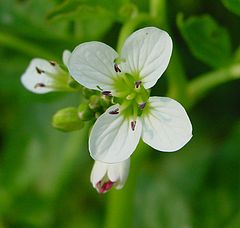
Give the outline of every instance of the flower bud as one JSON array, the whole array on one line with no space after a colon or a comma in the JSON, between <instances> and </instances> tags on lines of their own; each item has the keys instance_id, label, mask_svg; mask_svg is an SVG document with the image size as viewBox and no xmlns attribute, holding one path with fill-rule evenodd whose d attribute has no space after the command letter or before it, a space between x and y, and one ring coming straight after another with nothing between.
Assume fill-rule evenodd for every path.
<instances>
[{"instance_id":1,"label":"flower bud","mask_svg":"<svg viewBox=\"0 0 240 228\"><path fill-rule=\"evenodd\" d=\"M87 121L92 119L94 117L94 113L89 107L88 103L83 103L79 105L78 110L78 114L79 118L83 121Z\"/></svg>"},{"instance_id":2,"label":"flower bud","mask_svg":"<svg viewBox=\"0 0 240 228\"><path fill-rule=\"evenodd\" d=\"M101 162L99 161L95 161L94 165L92 170L90 179L93 186L99 193L105 193L109 190L114 186L117 189L121 189L124 185L128 176L130 164L130 159L128 159L122 162L110 164Z\"/></svg>"},{"instance_id":3,"label":"flower bud","mask_svg":"<svg viewBox=\"0 0 240 228\"><path fill-rule=\"evenodd\" d=\"M100 97L100 103L101 107L105 110L110 106L111 106L111 103L112 97L107 96L103 95Z\"/></svg>"},{"instance_id":4,"label":"flower bud","mask_svg":"<svg viewBox=\"0 0 240 228\"><path fill-rule=\"evenodd\" d=\"M99 109L101 105L100 104L100 97L96 95L92 95L89 100L89 107L90 109L95 111Z\"/></svg>"},{"instance_id":5,"label":"flower bud","mask_svg":"<svg viewBox=\"0 0 240 228\"><path fill-rule=\"evenodd\" d=\"M60 110L54 114L52 121L52 125L56 128L63 131L72 131L81 129L84 125L84 122L81 120L80 119L78 115L78 109L74 107L70 107Z\"/></svg>"},{"instance_id":6,"label":"flower bud","mask_svg":"<svg viewBox=\"0 0 240 228\"><path fill-rule=\"evenodd\" d=\"M97 94L96 93L96 91L89 89L85 87L82 88L82 93L85 98L88 99L93 95Z\"/></svg>"}]
</instances>

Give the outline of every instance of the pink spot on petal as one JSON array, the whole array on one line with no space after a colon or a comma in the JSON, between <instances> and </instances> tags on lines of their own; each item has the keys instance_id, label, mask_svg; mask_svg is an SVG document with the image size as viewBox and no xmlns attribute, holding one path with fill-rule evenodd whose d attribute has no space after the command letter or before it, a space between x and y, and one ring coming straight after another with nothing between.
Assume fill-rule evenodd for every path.
<instances>
[{"instance_id":1,"label":"pink spot on petal","mask_svg":"<svg viewBox=\"0 0 240 228\"><path fill-rule=\"evenodd\" d=\"M110 181L108 181L104 183L101 182L103 181L99 181L96 185L97 189L100 194L102 194L106 192L111 189L114 184L114 182L113 182L109 180Z\"/></svg>"}]
</instances>

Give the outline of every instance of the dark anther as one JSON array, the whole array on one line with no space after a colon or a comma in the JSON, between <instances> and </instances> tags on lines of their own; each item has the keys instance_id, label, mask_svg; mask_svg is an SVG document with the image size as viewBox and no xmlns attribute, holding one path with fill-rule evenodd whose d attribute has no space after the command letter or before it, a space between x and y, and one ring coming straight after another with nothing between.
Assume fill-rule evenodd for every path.
<instances>
[{"instance_id":1,"label":"dark anther","mask_svg":"<svg viewBox=\"0 0 240 228\"><path fill-rule=\"evenodd\" d=\"M49 61L49 63L53 66L55 66L57 63L54 61Z\"/></svg>"},{"instance_id":2,"label":"dark anther","mask_svg":"<svg viewBox=\"0 0 240 228\"><path fill-rule=\"evenodd\" d=\"M136 121L131 121L131 128L134 132L136 125Z\"/></svg>"},{"instance_id":3,"label":"dark anther","mask_svg":"<svg viewBox=\"0 0 240 228\"><path fill-rule=\"evenodd\" d=\"M45 87L45 84L41 83L37 83L38 84L35 84L34 88L37 89L35 88L41 87Z\"/></svg>"},{"instance_id":4,"label":"dark anther","mask_svg":"<svg viewBox=\"0 0 240 228\"><path fill-rule=\"evenodd\" d=\"M111 91L102 91L102 95L108 96L112 96Z\"/></svg>"},{"instance_id":5,"label":"dark anther","mask_svg":"<svg viewBox=\"0 0 240 228\"><path fill-rule=\"evenodd\" d=\"M135 87L138 88L139 88L142 82L140 81L136 81L135 83Z\"/></svg>"},{"instance_id":6,"label":"dark anther","mask_svg":"<svg viewBox=\"0 0 240 228\"><path fill-rule=\"evenodd\" d=\"M109 112L109 114L110 114L114 115L119 114L119 108L116 108L116 109Z\"/></svg>"},{"instance_id":7,"label":"dark anther","mask_svg":"<svg viewBox=\"0 0 240 228\"><path fill-rule=\"evenodd\" d=\"M35 67L36 70L38 74L45 73L45 71L40 69L37 67Z\"/></svg>"},{"instance_id":8,"label":"dark anther","mask_svg":"<svg viewBox=\"0 0 240 228\"><path fill-rule=\"evenodd\" d=\"M146 107L146 102L139 104L139 108L142 109L144 109L145 105Z\"/></svg>"},{"instance_id":9,"label":"dark anther","mask_svg":"<svg viewBox=\"0 0 240 228\"><path fill-rule=\"evenodd\" d=\"M115 63L114 66L115 71L117 72L121 72L121 71L117 63Z\"/></svg>"}]
</instances>

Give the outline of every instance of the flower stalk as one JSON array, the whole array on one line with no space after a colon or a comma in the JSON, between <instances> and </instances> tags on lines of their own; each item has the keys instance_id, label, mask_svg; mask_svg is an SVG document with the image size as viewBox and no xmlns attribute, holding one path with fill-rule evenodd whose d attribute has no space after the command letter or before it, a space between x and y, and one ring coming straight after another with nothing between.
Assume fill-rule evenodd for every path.
<instances>
[{"instance_id":1,"label":"flower stalk","mask_svg":"<svg viewBox=\"0 0 240 228\"><path fill-rule=\"evenodd\" d=\"M142 166L142 164L148 153L149 147L141 141L136 150L136 152L131 158L131 165L128 179L124 188L119 191L115 190L111 190L108 194L108 197L106 213L106 218L105 223L103 227L109 228L113 228L132 227L132 217L135 197L134 196L137 186L137 179L139 174L139 170ZM127 209L127 214L126 212Z\"/></svg>"},{"instance_id":2,"label":"flower stalk","mask_svg":"<svg viewBox=\"0 0 240 228\"><path fill-rule=\"evenodd\" d=\"M188 106L191 107L202 98L212 89L217 86L232 80L239 79L240 77L240 63L237 63L230 65L227 67L217 70L203 74L197 77L191 81L188 85L187 91L189 99L189 101Z\"/></svg>"}]
</instances>

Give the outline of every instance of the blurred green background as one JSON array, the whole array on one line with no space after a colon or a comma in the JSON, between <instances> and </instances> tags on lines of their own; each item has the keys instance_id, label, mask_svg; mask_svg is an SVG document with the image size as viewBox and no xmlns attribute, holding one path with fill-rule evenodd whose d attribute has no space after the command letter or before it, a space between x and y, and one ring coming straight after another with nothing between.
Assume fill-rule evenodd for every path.
<instances>
[{"instance_id":1,"label":"blurred green background","mask_svg":"<svg viewBox=\"0 0 240 228\"><path fill-rule=\"evenodd\" d=\"M240 78L240 0L185 0L181 1L145 0L101 0L66 0L0 0L0 9L0 160L0 227L113 227L185 228L192 227L223 227L234 228L240 227L240 84L236 79ZM70 133L63 133L51 128L51 116L59 109L80 103L82 98L79 94L57 93L38 95L29 92L20 84L20 77L33 57L39 57L60 61L64 49L72 50L79 43L92 40L102 41L116 48L120 33L124 39L132 30L151 25L166 29L171 34L174 44L174 53L168 70L152 90L152 94L172 97L183 103L187 109L193 125L193 139L177 153L159 153L149 147L141 145L133 156L130 176L123 190L118 191L114 190L104 195L98 195L89 182L89 177L93 163L88 152L87 145L89 126L85 126L83 130Z\"/></svg>"}]
</instances>

